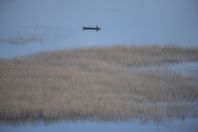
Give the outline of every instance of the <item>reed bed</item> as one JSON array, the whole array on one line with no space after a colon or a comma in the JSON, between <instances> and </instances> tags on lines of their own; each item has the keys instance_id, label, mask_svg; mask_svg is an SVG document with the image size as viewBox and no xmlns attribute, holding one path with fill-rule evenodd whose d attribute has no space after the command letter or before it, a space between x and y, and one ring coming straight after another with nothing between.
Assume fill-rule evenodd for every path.
<instances>
[{"instance_id":1,"label":"reed bed","mask_svg":"<svg viewBox=\"0 0 198 132\"><path fill-rule=\"evenodd\" d=\"M198 116L198 82L192 83L194 79L181 74L172 72L168 70L152 70L148 69L143 71L135 72L134 67L152 65L158 65L166 63L174 63L192 61L198 62L198 49L194 48L183 48L172 46L154 46L132 47L114 46L116 47L90 48L79 49L68 51L65 50L52 52L47 52L15 59L0 59L0 120L7 120L45 119L47 120L56 119L85 119L87 118L103 120L115 120L144 119L161 120L167 118L182 118L191 116L197 118Z\"/></svg>"}]
</instances>

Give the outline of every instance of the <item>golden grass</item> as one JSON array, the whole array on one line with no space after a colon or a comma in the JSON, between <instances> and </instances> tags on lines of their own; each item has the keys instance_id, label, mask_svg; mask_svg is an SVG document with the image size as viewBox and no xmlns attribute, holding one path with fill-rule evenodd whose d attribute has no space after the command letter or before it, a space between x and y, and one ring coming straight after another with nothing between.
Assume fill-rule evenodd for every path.
<instances>
[{"instance_id":1,"label":"golden grass","mask_svg":"<svg viewBox=\"0 0 198 132\"><path fill-rule=\"evenodd\" d=\"M98 48L88 48L69 51L61 51L44 53L16 59L0 61L0 120L7 120L30 119L57 119L90 118L106 120L121 120L137 118L144 119L150 119L159 120L163 118L182 117L193 116L198 118L198 107L196 103L198 100L198 85L192 82L191 78L165 70L145 70L142 72L134 72L134 66L140 66L153 65L165 63L174 63L184 61L198 61L198 49L171 47L148 46L142 47L123 47Z\"/></svg>"}]
</instances>

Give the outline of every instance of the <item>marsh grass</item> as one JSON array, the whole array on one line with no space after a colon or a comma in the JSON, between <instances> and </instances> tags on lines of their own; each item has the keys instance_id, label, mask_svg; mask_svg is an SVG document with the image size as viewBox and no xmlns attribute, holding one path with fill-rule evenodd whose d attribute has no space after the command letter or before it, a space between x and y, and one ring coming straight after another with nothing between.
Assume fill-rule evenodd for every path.
<instances>
[{"instance_id":1,"label":"marsh grass","mask_svg":"<svg viewBox=\"0 0 198 132\"><path fill-rule=\"evenodd\" d=\"M7 38L0 38L0 42L10 44L17 45L24 44L22 45L27 44L28 44L36 42L41 42L44 40L37 35L35 34L29 34L27 35L18 36Z\"/></svg>"},{"instance_id":2,"label":"marsh grass","mask_svg":"<svg viewBox=\"0 0 198 132\"><path fill-rule=\"evenodd\" d=\"M174 63L186 61L198 61L198 49L183 48L166 46L166 47L153 46L135 47L118 47L100 48L86 48L77 50L49 52L23 57L17 59L5 60L0 60L0 120L7 120L45 119L47 120L60 119L76 119L74 118L84 119L88 118L102 120L125 120L137 118L144 119L161 120L165 118L181 118L191 116L198 118L198 105L194 105L198 100L198 87L195 83L191 83L193 79L180 74L171 72L167 70L145 70L138 72L133 71L134 66L139 66L156 65L166 63Z\"/></svg>"}]
</instances>

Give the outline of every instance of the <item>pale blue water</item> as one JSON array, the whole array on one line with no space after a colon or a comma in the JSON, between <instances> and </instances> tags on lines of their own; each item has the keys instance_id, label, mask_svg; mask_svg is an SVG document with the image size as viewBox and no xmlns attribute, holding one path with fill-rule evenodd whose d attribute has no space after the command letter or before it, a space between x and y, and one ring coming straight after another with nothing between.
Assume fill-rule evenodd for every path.
<instances>
[{"instance_id":1,"label":"pale blue water","mask_svg":"<svg viewBox=\"0 0 198 132\"><path fill-rule=\"evenodd\" d=\"M26 55L39 52L53 50L75 48L91 46L126 45L143 45L156 44L160 45L169 44L173 44L181 46L198 46L198 0L118 0L59 0L10 0L0 0L0 57L12 58L18 56ZM102 31L97 32L93 31L82 31L82 26L96 26L97 24L102 27Z\"/></svg>"},{"instance_id":2,"label":"pale blue water","mask_svg":"<svg viewBox=\"0 0 198 132\"><path fill-rule=\"evenodd\" d=\"M184 75L187 76L194 78L198 81L198 62L183 62L181 63L169 64L165 64L164 67L174 72L176 72Z\"/></svg>"},{"instance_id":3,"label":"pale blue water","mask_svg":"<svg viewBox=\"0 0 198 132\"><path fill-rule=\"evenodd\" d=\"M147 122L136 121L124 122L115 123L111 122L98 122L86 121L66 122L60 122L48 125L40 124L28 124L19 126L3 125L0 126L0 131L3 132L41 132L45 131L48 132L52 132L56 131L63 132L67 131L68 132L197 132L198 130L198 120L196 119L188 119L182 120L176 119L178 120L173 120L166 122L161 123Z\"/></svg>"},{"instance_id":4,"label":"pale blue water","mask_svg":"<svg viewBox=\"0 0 198 132\"><path fill-rule=\"evenodd\" d=\"M198 62L181 62L177 63L169 63L158 65L141 66L133 67L130 69L134 72L138 72L138 73L140 72L141 73L148 70L161 71L169 72L177 74L180 74L186 77L187 77L191 78L194 83L198 84Z\"/></svg>"}]
</instances>

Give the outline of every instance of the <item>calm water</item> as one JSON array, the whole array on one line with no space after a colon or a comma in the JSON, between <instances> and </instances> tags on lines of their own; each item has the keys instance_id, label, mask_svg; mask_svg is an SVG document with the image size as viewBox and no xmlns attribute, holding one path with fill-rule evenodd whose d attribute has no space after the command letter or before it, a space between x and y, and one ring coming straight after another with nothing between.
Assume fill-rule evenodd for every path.
<instances>
[{"instance_id":1,"label":"calm water","mask_svg":"<svg viewBox=\"0 0 198 132\"><path fill-rule=\"evenodd\" d=\"M107 0L58 0L60 1L52 0L0 0L0 57L12 58L15 57L45 51L93 46L103 46L120 44L131 45L141 45L156 44L160 45L167 44L173 44L181 46L193 46L198 47L198 14L197 16L198 8L197 9L198 3L196 0L167 0L163 1L155 0L147 1L149 0L115 0ZM82 31L82 26L96 26L97 24L102 27L102 31L97 32L93 31Z\"/></svg>"},{"instance_id":2,"label":"calm water","mask_svg":"<svg viewBox=\"0 0 198 132\"><path fill-rule=\"evenodd\" d=\"M177 63L170 63L158 65L141 66L136 67L132 67L132 70L135 72L144 72L146 70L166 70L167 72L171 72L181 74L187 77L189 77L193 79L197 84L198 82L198 62L181 62Z\"/></svg>"},{"instance_id":3,"label":"calm water","mask_svg":"<svg viewBox=\"0 0 198 132\"><path fill-rule=\"evenodd\" d=\"M167 64L163 67L165 67L170 70L184 75L190 77L195 78L198 83L198 62L183 62L183 63Z\"/></svg>"},{"instance_id":4,"label":"calm water","mask_svg":"<svg viewBox=\"0 0 198 132\"><path fill-rule=\"evenodd\" d=\"M59 131L60 132L64 131L71 132L75 131L76 132L110 132L108 131L117 132L149 132L147 131L156 132L197 132L198 130L198 119L186 119L184 120L174 120L166 122L161 123L147 122L136 121L126 122L112 123L114 122L107 122L103 123L99 122L83 121L69 122L62 122L54 123L49 125L39 124L31 125L33 124L27 124L19 126L17 126L5 125L1 124L0 129L1 132L40 132L44 131L49 132Z\"/></svg>"}]
</instances>

